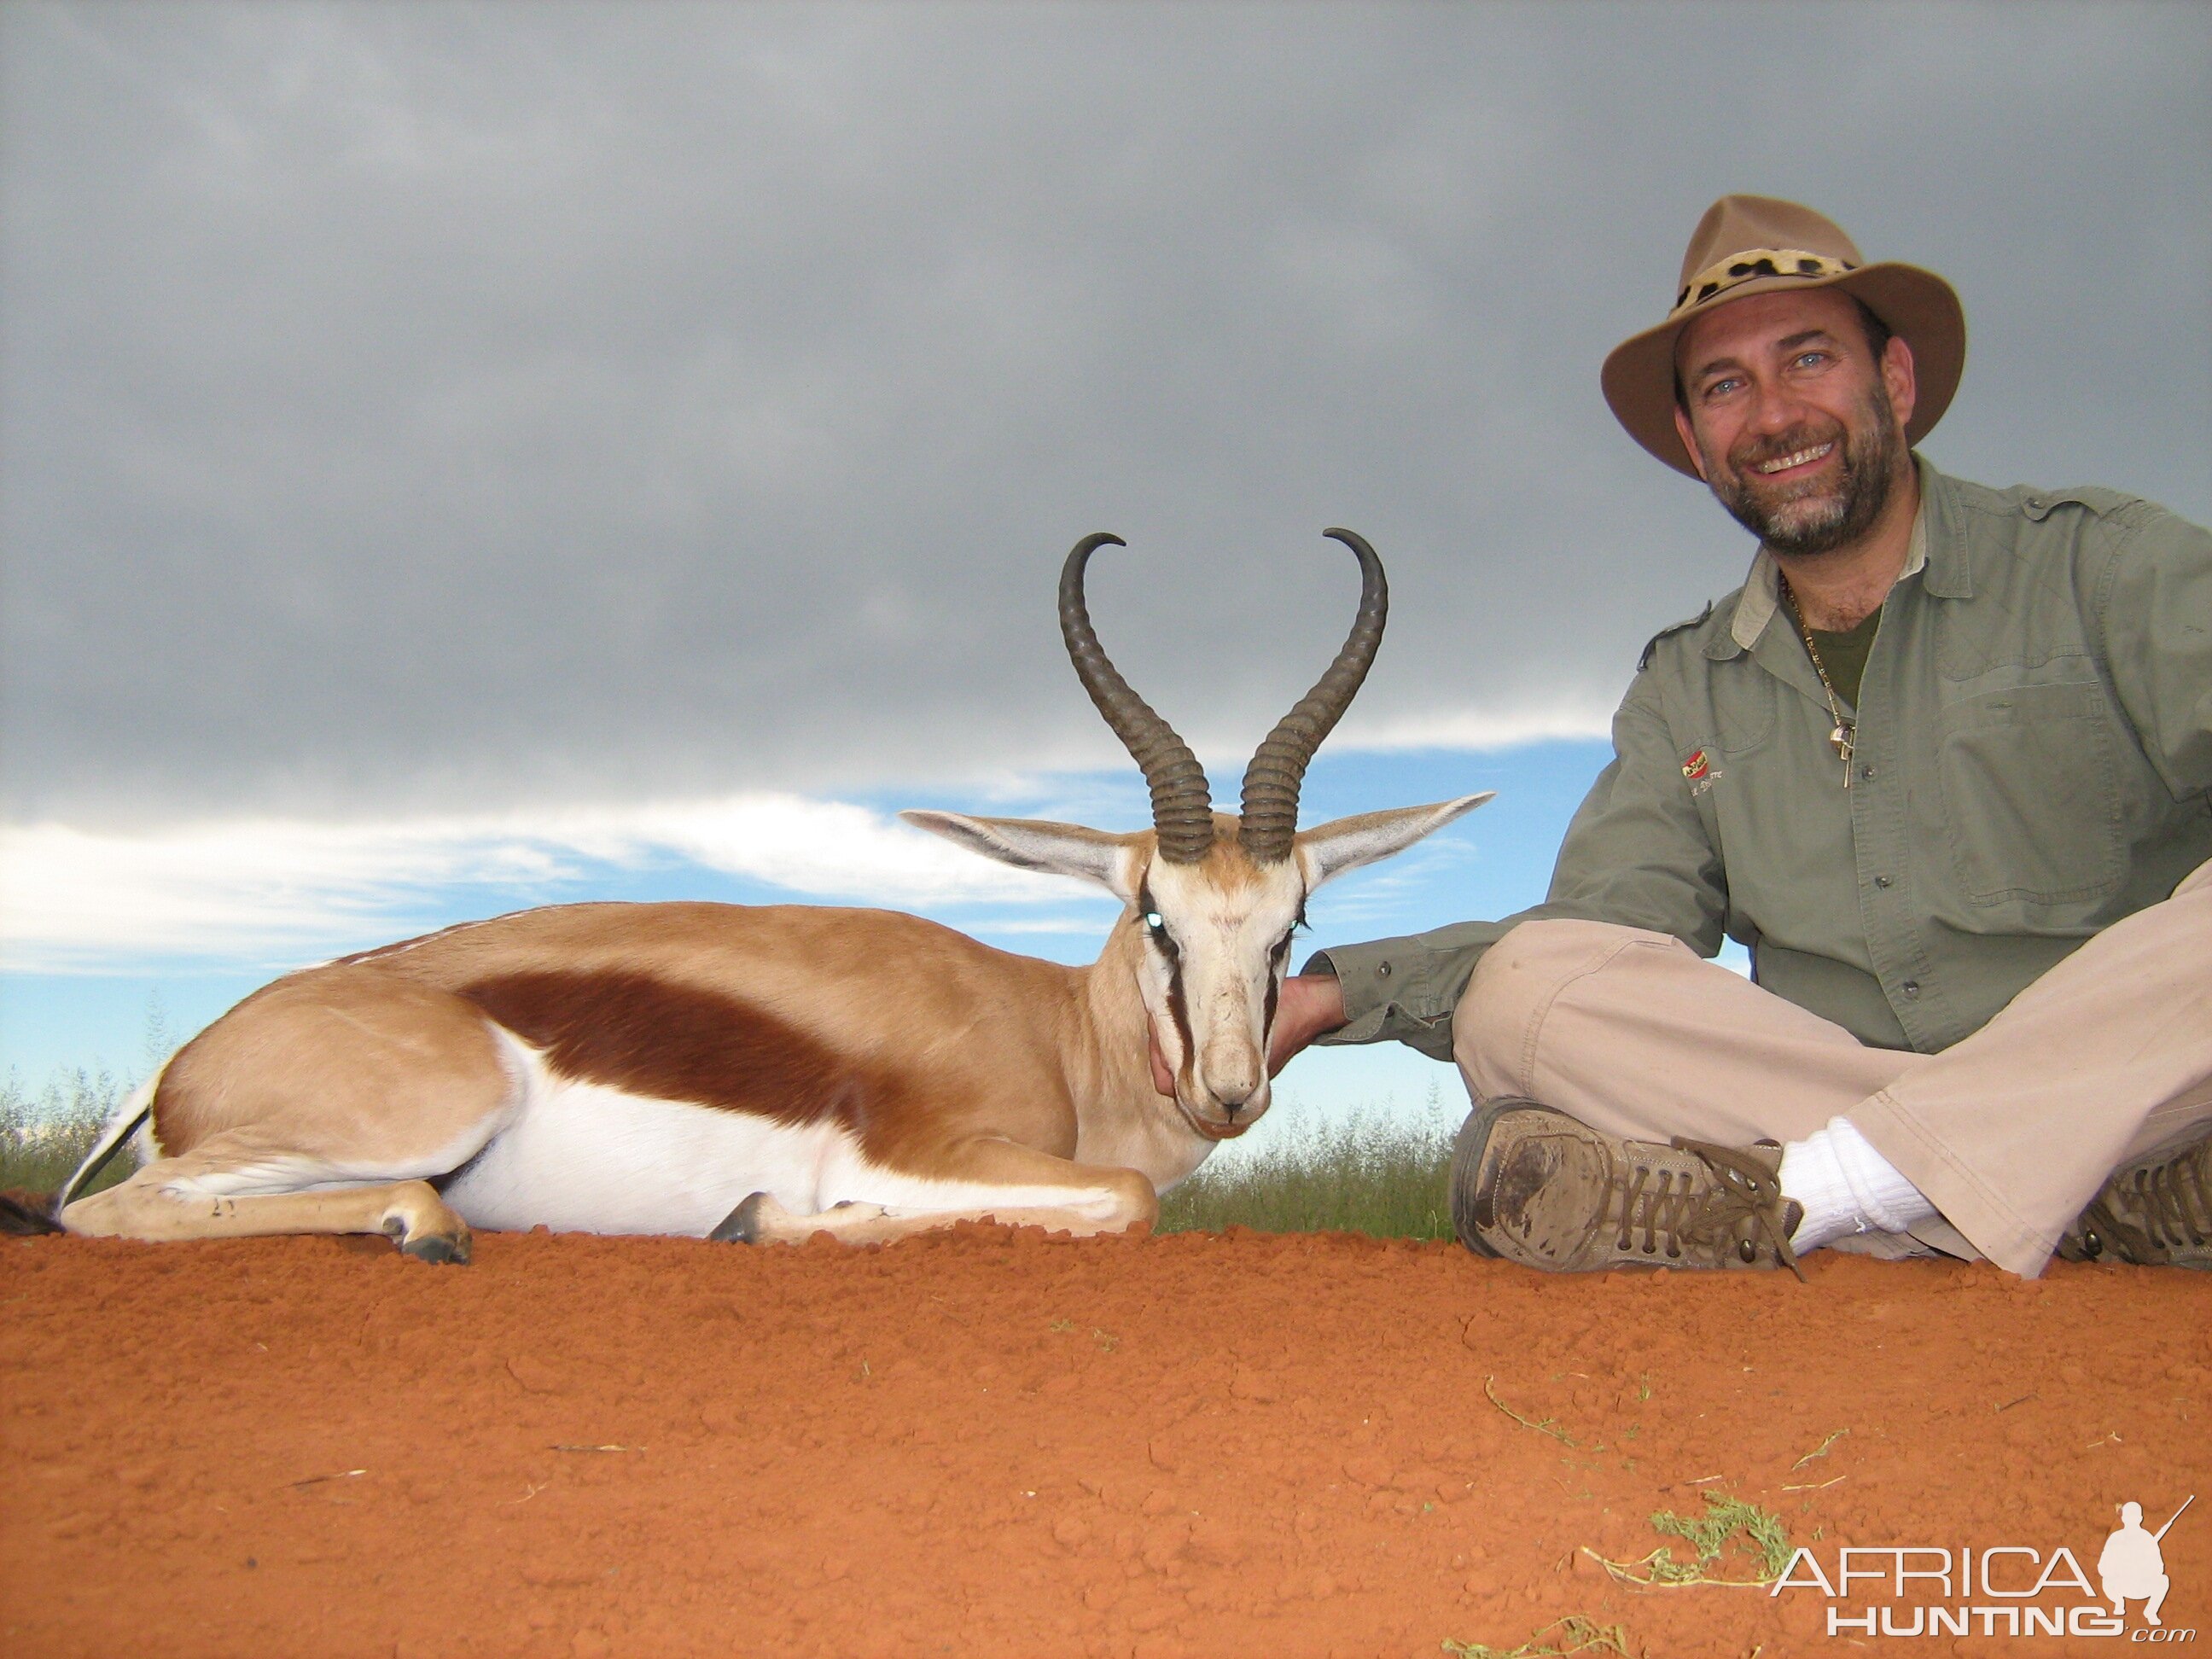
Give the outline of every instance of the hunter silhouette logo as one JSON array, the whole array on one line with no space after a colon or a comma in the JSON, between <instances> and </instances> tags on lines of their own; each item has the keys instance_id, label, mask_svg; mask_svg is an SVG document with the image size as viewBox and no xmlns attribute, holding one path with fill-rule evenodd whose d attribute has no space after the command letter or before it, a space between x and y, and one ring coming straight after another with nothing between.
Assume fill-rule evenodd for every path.
<instances>
[{"instance_id":1,"label":"hunter silhouette logo","mask_svg":"<svg viewBox=\"0 0 2212 1659\"><path fill-rule=\"evenodd\" d=\"M2124 1615L2126 1601L2141 1599L2146 1602L2141 1612L2148 1626L2161 1626L2159 1613L2170 1587L2162 1557L2161 1542L2167 1531L2195 1500L2192 1493L2154 1534L2142 1527L2142 1505L2130 1500L2121 1506L2122 1526L2110 1534L2100 1556L2097 1571L2104 1593L2115 1615Z\"/></svg>"}]
</instances>

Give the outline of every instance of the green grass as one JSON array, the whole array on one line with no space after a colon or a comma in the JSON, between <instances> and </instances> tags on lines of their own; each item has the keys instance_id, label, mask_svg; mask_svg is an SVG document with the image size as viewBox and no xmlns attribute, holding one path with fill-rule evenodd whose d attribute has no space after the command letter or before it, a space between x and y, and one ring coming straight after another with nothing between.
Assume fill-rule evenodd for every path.
<instances>
[{"instance_id":1,"label":"green grass","mask_svg":"<svg viewBox=\"0 0 2212 1659\"><path fill-rule=\"evenodd\" d=\"M58 1073L34 1095L12 1071L0 1083L0 1188L52 1194L72 1174L125 1095L125 1086L106 1072L76 1069ZM119 1153L87 1190L96 1191L126 1177L134 1168L128 1153Z\"/></svg>"},{"instance_id":2,"label":"green grass","mask_svg":"<svg viewBox=\"0 0 2212 1659\"><path fill-rule=\"evenodd\" d=\"M1340 1230L1383 1237L1448 1239L1452 1236L1444 1189L1454 1127L1433 1099L1424 1120L1364 1111L1336 1122L1318 1125L1301 1121L1294 1108L1268 1127L1272 1142L1253 1156L1209 1164L1163 1198L1159 1231L1219 1231L1233 1225L1275 1233ZM59 1072L35 1095L12 1072L0 1084L0 1188L52 1194L73 1173L124 1096L125 1086L106 1071ZM115 1158L87 1190L98 1191L131 1174L133 1164L126 1152Z\"/></svg>"},{"instance_id":3,"label":"green grass","mask_svg":"<svg viewBox=\"0 0 2212 1659\"><path fill-rule=\"evenodd\" d=\"M1453 1130L1434 1103L1424 1122L1360 1112L1338 1123L1314 1126L1285 1124L1287 1134L1250 1158L1206 1166L1163 1198L1158 1231L1218 1231L1234 1225L1273 1233L1340 1230L1384 1237L1447 1240L1453 1235L1445 1196Z\"/></svg>"}]
</instances>

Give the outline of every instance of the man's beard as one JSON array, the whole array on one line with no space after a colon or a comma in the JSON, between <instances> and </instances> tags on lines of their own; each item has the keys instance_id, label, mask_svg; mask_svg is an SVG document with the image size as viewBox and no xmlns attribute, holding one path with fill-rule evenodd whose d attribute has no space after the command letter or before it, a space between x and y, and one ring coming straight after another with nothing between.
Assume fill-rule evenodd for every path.
<instances>
[{"instance_id":1,"label":"man's beard","mask_svg":"<svg viewBox=\"0 0 2212 1659\"><path fill-rule=\"evenodd\" d=\"M1838 422L1802 426L1779 437L1742 445L1721 467L1709 465L1714 494L1735 520L1777 554L1802 556L1823 555L1857 542L1869 532L1888 502L1902 447L1885 388L1876 386L1863 410L1868 418L1856 434ZM1832 441L1843 447L1838 477L1826 493L1761 499L1754 494L1757 465Z\"/></svg>"}]
</instances>

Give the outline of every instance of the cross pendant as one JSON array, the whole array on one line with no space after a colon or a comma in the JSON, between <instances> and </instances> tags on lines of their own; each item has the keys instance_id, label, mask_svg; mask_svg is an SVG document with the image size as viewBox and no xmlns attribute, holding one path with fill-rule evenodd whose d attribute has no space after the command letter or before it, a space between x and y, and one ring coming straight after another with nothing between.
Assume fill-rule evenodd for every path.
<instances>
[{"instance_id":1,"label":"cross pendant","mask_svg":"<svg viewBox=\"0 0 2212 1659\"><path fill-rule=\"evenodd\" d=\"M1837 750L1843 764L1843 785L1847 790L1850 784L1850 764L1855 745L1855 730L1850 724L1840 722L1834 726L1830 735L1830 740Z\"/></svg>"}]
</instances>

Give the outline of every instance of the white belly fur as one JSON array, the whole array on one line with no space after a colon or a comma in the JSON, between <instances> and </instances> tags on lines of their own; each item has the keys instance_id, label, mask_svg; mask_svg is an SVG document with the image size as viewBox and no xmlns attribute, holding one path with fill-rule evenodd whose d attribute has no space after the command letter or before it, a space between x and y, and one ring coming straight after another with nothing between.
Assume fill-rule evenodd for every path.
<instances>
[{"instance_id":1,"label":"white belly fur","mask_svg":"<svg viewBox=\"0 0 2212 1659\"><path fill-rule=\"evenodd\" d=\"M750 1194L765 1191L793 1215L817 1214L843 1202L874 1205L897 1212L1113 1205L1112 1193L1087 1186L986 1187L958 1180L908 1174L870 1163L850 1132L833 1122L789 1126L752 1114L640 1095L556 1075L528 1045L495 1026L517 1085L515 1106L478 1155L441 1188L445 1200L473 1227L520 1231L542 1224L558 1231L705 1237Z\"/></svg>"},{"instance_id":2,"label":"white belly fur","mask_svg":"<svg viewBox=\"0 0 2212 1659\"><path fill-rule=\"evenodd\" d=\"M1110 1204L1112 1194L1086 1187L990 1188L900 1172L869 1163L849 1132L834 1123L791 1127L750 1114L629 1094L611 1087L555 1077L524 1049L522 1100L513 1118L442 1190L446 1200L473 1227L520 1231L541 1224L560 1231L705 1237L750 1194L765 1190L793 1215L817 1214L845 1201L876 1205L896 1212Z\"/></svg>"},{"instance_id":3,"label":"white belly fur","mask_svg":"<svg viewBox=\"0 0 2212 1659\"><path fill-rule=\"evenodd\" d=\"M444 1188L443 1197L472 1225L501 1230L550 1229L600 1233L706 1236L752 1192L767 1191L795 1212L818 1211L824 1176L858 1157L849 1136L836 1125L787 1126L747 1114L633 1095L602 1085L555 1078L538 1069L514 1121Z\"/></svg>"}]
</instances>

